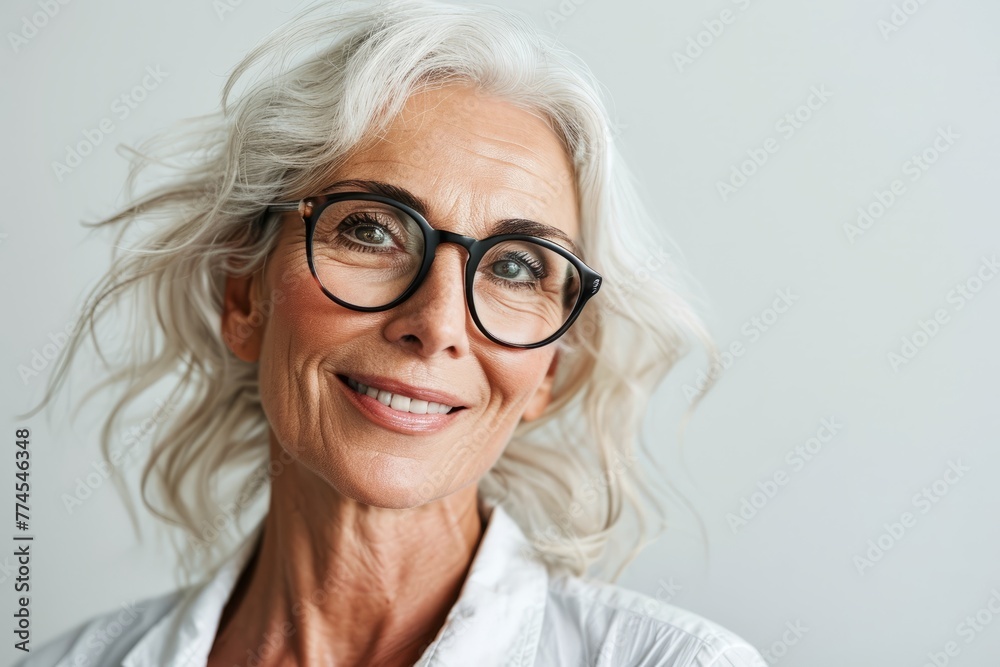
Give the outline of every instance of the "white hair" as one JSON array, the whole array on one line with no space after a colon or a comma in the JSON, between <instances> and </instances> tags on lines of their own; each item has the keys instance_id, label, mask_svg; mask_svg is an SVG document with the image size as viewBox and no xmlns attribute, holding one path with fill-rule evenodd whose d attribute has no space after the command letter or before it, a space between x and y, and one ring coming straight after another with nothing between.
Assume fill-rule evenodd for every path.
<instances>
[{"instance_id":1,"label":"white hair","mask_svg":"<svg viewBox=\"0 0 1000 667\"><path fill-rule=\"evenodd\" d=\"M137 246L113 257L111 269L88 294L81 318L50 377L39 410L63 384L89 323L92 339L109 372L98 386L120 390L101 432L101 448L110 459L111 436L126 407L163 381L170 385L171 418L158 432L142 473L141 496L148 509L179 531L189 545L219 547L209 527L269 489L268 429L259 394L257 364L237 360L220 336L220 323L226 274L245 275L261 269L278 235L277 217L264 214L269 203L312 195L328 184L321 179L363 141L379 136L414 92L454 83L466 84L540 115L561 139L574 167L574 184L580 205L582 258L605 277L605 286L562 340L553 400L540 420L519 424L501 457L479 483L479 493L501 503L519 523L549 569L581 575L603 555L626 510L635 510L639 532L613 581L646 543L649 532L643 490L661 517L665 513L638 464L643 421L652 392L696 337L716 370L719 354L694 310L672 243L642 203L616 145L603 89L584 63L518 13L488 5L456 5L429 0L400 0L377 4L319 3L309 7L251 51L228 77L219 111L192 119L130 151L129 204L93 226L135 231ZM109 360L95 332L95 324L129 296L133 305L120 355ZM134 195L137 176L156 165L169 173L141 196ZM475 432L455 458L475 451ZM241 490L222 483L233 477L245 483ZM439 481L428 480L428 496Z\"/></svg>"}]
</instances>

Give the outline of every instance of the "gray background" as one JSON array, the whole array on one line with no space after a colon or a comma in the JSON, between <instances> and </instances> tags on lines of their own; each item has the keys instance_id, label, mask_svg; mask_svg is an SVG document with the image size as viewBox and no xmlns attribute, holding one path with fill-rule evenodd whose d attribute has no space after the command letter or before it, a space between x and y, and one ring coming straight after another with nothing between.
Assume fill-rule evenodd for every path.
<instances>
[{"instance_id":1,"label":"gray background","mask_svg":"<svg viewBox=\"0 0 1000 667\"><path fill-rule=\"evenodd\" d=\"M1000 590L998 355L1000 280L990 280L959 310L953 291L1000 251L997 203L1000 4L983 0L907 3L918 9L898 30L883 34L895 8L890 0L651 2L509 0L583 56L613 95L623 151L708 299L704 314L721 346L743 343L744 348L694 415L681 459L675 430L705 357L699 352L682 362L657 394L645 435L660 464L697 511L673 510L670 531L642 554L619 583L705 615L746 637L782 666L921 665L952 640L961 650L948 664L970 667L993 666L1000 651L1000 617L968 636L958 626ZM37 3L17 0L0 9L4 90L6 214L0 224L3 318L0 399L5 411L2 477L7 503L13 504L13 415L39 397L47 371L24 382L17 371L73 320L83 288L96 280L109 261L109 235L88 233L76 223L108 213L120 196L126 165L113 146L132 143L178 118L213 110L226 73L258 39L286 19L296 3L243 1L222 15L209 0L166 3L70 2L15 53L8 36L40 9ZM51 425L38 415L27 424L32 428L32 608L35 645L93 614L172 588L171 560L162 540L138 543L111 483L106 483L70 515L60 499L101 460L94 430L107 405L91 404L76 425L65 424L63 400ZM51 166L106 116L116 128L60 182ZM716 186L771 137L780 148L725 202ZM907 188L882 217L851 242L845 229L896 178ZM12 556L0 556L1 663L11 659ZM893 368L888 358L941 308L949 318L908 363ZM167 75L124 120L113 113L111 102L140 83L148 66ZM726 519L778 472L785 482L738 531ZM959 136L916 181L903 164L932 145L940 127ZM693 61L679 68L674 59L725 9L733 19ZM786 457L817 434L824 417L844 426L801 468ZM826 87L829 98L790 136L775 123L807 102L812 87ZM915 505L912 499L956 462L969 469L932 505ZM795 302L757 337L750 333L780 290L790 291ZM855 562L880 538L892 547L869 568ZM916 519L897 539L882 535L906 511ZM137 458L116 472L134 484ZM711 550L703 551L696 516L705 522Z\"/></svg>"}]
</instances>

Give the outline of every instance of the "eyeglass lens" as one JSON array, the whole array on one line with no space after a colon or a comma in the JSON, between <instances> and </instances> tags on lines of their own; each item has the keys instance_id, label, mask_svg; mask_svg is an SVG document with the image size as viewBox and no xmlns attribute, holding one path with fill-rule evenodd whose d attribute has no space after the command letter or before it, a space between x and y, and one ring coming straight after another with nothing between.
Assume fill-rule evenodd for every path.
<instances>
[{"instance_id":1,"label":"eyeglass lens","mask_svg":"<svg viewBox=\"0 0 1000 667\"><path fill-rule=\"evenodd\" d=\"M421 226L403 210L388 204L364 200L343 200L326 205L316 222L312 248L314 266L319 280L325 289L342 301L358 307L379 307L389 304L403 294L416 278L423 262L426 243ZM472 291L475 311L484 328L495 338L517 345L529 345L543 341L560 329L570 316L579 296L581 277L574 264L557 252L531 241L512 240L498 243L488 249L475 270Z\"/></svg>"}]
</instances>

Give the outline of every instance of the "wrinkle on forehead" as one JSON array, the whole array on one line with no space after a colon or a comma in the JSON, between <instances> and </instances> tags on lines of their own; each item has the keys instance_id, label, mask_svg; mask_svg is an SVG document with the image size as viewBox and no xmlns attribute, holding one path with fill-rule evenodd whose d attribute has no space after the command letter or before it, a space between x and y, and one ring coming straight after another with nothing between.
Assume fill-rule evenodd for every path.
<instances>
[{"instance_id":1,"label":"wrinkle on forehead","mask_svg":"<svg viewBox=\"0 0 1000 667\"><path fill-rule=\"evenodd\" d=\"M504 218L523 217L556 227L575 239L579 239L578 205L572 164L560 138L541 117L504 100L475 93L460 85L416 93L380 136L352 155L338 169L335 178L366 178L391 182L424 198L432 208L429 219L437 227L474 234L482 234L489 223Z\"/></svg>"}]
</instances>

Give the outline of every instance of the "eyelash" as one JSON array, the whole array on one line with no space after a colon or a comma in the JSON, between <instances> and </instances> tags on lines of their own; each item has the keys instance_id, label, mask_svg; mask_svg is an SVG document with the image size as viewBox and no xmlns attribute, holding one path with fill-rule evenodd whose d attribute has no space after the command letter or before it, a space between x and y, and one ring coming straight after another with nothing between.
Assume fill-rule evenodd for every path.
<instances>
[{"instance_id":1,"label":"eyelash","mask_svg":"<svg viewBox=\"0 0 1000 667\"><path fill-rule=\"evenodd\" d=\"M341 233L365 225L369 225L382 229L394 240L398 242L397 235L391 225L385 225L368 212L356 212L345 217L338 227L337 240L349 246L352 250L356 250L364 252L381 253L387 251L359 243Z\"/></svg>"},{"instance_id":2,"label":"eyelash","mask_svg":"<svg viewBox=\"0 0 1000 667\"><path fill-rule=\"evenodd\" d=\"M536 280L544 279L547 275L543 264L534 257L528 253L523 251L510 251L489 262L489 265L509 259L520 263L527 267ZM508 288L537 290L537 284L533 282L515 281L511 281L487 272L488 279L496 283L501 283Z\"/></svg>"},{"instance_id":3,"label":"eyelash","mask_svg":"<svg viewBox=\"0 0 1000 667\"><path fill-rule=\"evenodd\" d=\"M505 253L503 259L512 258L523 263L531 272L536 279L546 278L546 274L543 263L529 253L522 251L512 252Z\"/></svg>"}]
</instances>

